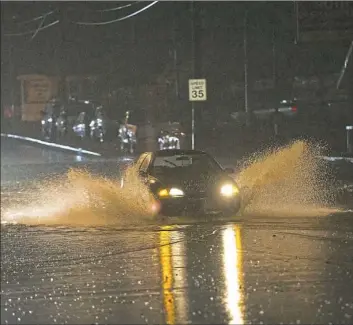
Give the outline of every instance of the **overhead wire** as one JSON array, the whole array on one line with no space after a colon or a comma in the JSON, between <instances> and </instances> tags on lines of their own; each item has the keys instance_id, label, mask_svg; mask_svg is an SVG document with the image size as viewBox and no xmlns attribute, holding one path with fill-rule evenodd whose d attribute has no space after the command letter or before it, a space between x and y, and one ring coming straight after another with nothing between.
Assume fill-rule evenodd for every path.
<instances>
[{"instance_id":1,"label":"overhead wire","mask_svg":"<svg viewBox=\"0 0 353 325\"><path fill-rule=\"evenodd\" d=\"M23 32L15 33L8 33L6 32L2 35L7 36L22 36L26 35L33 34L32 39L42 30L46 29L50 27L54 26L61 21L58 19L51 23L44 26L44 22L46 17L54 13L57 10L55 9L41 15L28 20L16 23L20 25L25 24L42 19L42 21L38 28ZM122 17L113 20L100 22L83 22L77 21L79 22L71 21L78 25L97 26L102 25L106 25L117 22L125 20L133 17L139 14L153 6L160 1L155 1L132 13ZM129 7L139 3L139 1L134 2L130 4L108 9L98 10L101 12L114 11Z\"/></svg>"},{"instance_id":2,"label":"overhead wire","mask_svg":"<svg viewBox=\"0 0 353 325\"><path fill-rule=\"evenodd\" d=\"M36 21L42 19L38 27L38 28L30 30L24 32L14 33L8 33L6 32L2 35L7 36L21 36L33 34L30 40L33 40L39 32L46 29L56 25L62 20L58 19L46 25L44 25L46 18L50 15L57 11L57 9L54 9L32 19L16 23L16 24L21 25ZM134 12L125 16L110 21L96 22L75 22L71 21L71 23L74 23L78 25L92 25L90 26L99 25L106 25L117 22L129 19L139 14L157 4L160 1L155 1ZM101 12L116 11L121 9L130 7L140 2L138 1L126 5L120 6L108 9L101 10Z\"/></svg>"},{"instance_id":3,"label":"overhead wire","mask_svg":"<svg viewBox=\"0 0 353 325\"><path fill-rule=\"evenodd\" d=\"M101 12L106 12L115 11L130 7L139 3L141 2L139 1L135 1L135 2L128 4L116 7L104 9L96 10L94 11Z\"/></svg>"},{"instance_id":4,"label":"overhead wire","mask_svg":"<svg viewBox=\"0 0 353 325\"><path fill-rule=\"evenodd\" d=\"M34 33L31 38L31 40L33 40L43 26L46 18L47 17L45 14L40 24L37 29Z\"/></svg>"},{"instance_id":5,"label":"overhead wire","mask_svg":"<svg viewBox=\"0 0 353 325\"><path fill-rule=\"evenodd\" d=\"M100 22L79 22L81 21L75 22L74 21L72 22L78 25L95 26L112 24L113 23L125 20L135 16L139 14L158 3L160 1L154 1L148 5L130 14L113 20Z\"/></svg>"},{"instance_id":6,"label":"overhead wire","mask_svg":"<svg viewBox=\"0 0 353 325\"><path fill-rule=\"evenodd\" d=\"M61 20L57 20L47 25L40 27L36 29L20 33L4 33L4 36L20 36L27 35L35 33L37 34L40 31L46 29L55 25L59 23L60 21Z\"/></svg>"},{"instance_id":7,"label":"overhead wire","mask_svg":"<svg viewBox=\"0 0 353 325\"><path fill-rule=\"evenodd\" d=\"M29 20L27 20L20 22L14 22L15 24L20 25L26 24L31 22L39 20L52 14L57 10L55 9L56 10L52 10L45 13L39 16L33 18Z\"/></svg>"},{"instance_id":8,"label":"overhead wire","mask_svg":"<svg viewBox=\"0 0 353 325\"><path fill-rule=\"evenodd\" d=\"M51 23L44 26L45 19L57 11L57 9L55 9L47 12L31 19L23 21L18 22L14 21L13 23L17 25L23 25L40 20L41 20L40 24L39 25L36 29L29 30L24 32L12 33L5 32L3 36L19 36L33 34L31 38L32 41L38 33L38 32L42 30L53 26L60 22L59 21L58 19L55 21Z\"/></svg>"}]
</instances>

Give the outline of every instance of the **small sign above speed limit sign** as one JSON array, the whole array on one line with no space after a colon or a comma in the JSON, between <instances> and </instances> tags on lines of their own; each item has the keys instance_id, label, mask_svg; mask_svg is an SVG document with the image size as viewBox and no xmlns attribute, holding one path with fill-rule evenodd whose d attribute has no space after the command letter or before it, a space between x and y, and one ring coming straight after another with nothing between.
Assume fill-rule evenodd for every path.
<instances>
[{"instance_id":1,"label":"small sign above speed limit sign","mask_svg":"<svg viewBox=\"0 0 353 325\"><path fill-rule=\"evenodd\" d=\"M206 84L206 79L189 79L189 101L206 101L207 97Z\"/></svg>"}]
</instances>

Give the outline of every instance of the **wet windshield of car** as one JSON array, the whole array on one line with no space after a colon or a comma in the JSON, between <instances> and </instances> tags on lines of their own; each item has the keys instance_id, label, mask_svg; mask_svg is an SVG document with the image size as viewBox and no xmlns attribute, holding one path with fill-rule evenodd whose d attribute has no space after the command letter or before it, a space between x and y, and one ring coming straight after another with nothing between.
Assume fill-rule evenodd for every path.
<instances>
[{"instance_id":1,"label":"wet windshield of car","mask_svg":"<svg viewBox=\"0 0 353 325\"><path fill-rule=\"evenodd\" d=\"M200 154L196 155L177 155L160 157L156 157L152 165L153 172L158 174L170 171L170 172L183 171L198 171L202 172L207 171L217 171L221 169L217 162L209 156L205 154Z\"/></svg>"}]
</instances>

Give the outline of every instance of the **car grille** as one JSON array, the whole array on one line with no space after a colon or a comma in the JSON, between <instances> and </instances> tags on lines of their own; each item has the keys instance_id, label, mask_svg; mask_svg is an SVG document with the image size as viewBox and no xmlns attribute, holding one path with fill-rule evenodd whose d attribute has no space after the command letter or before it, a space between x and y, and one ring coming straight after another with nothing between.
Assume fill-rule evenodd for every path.
<instances>
[{"instance_id":1,"label":"car grille","mask_svg":"<svg viewBox=\"0 0 353 325\"><path fill-rule=\"evenodd\" d=\"M183 187L185 192L188 197L193 198L202 198L206 196L207 188L207 183L202 181L187 181L183 183Z\"/></svg>"}]
</instances>

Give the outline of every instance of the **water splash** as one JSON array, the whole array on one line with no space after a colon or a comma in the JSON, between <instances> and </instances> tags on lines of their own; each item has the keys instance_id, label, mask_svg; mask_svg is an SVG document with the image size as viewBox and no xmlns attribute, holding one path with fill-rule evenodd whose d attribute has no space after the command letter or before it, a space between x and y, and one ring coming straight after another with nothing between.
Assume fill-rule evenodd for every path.
<instances>
[{"instance_id":1,"label":"water splash","mask_svg":"<svg viewBox=\"0 0 353 325\"><path fill-rule=\"evenodd\" d=\"M132 224L141 220L141 218L147 220L152 217L151 207L153 203L153 198L148 189L145 185L141 183L134 168L131 167L126 170L126 179L128 180L122 189L120 185L120 180L113 180L90 174L88 171L80 169L71 169L64 177L60 177L53 180L40 183L36 190L31 193L26 192L26 200L27 204L18 205L10 207L2 211L2 223L41 224L94 225L125 224Z\"/></svg>"},{"instance_id":2,"label":"water splash","mask_svg":"<svg viewBox=\"0 0 353 325\"><path fill-rule=\"evenodd\" d=\"M331 174L327 163L319 157L324 149L320 146L304 141L296 141L286 146L279 148L270 149L262 153L258 153L243 162L240 169L240 173L235 177L245 193L245 204L243 213L246 215L291 216L319 216L337 212L339 211L334 208L334 193Z\"/></svg>"},{"instance_id":3,"label":"water splash","mask_svg":"<svg viewBox=\"0 0 353 325\"><path fill-rule=\"evenodd\" d=\"M125 172L126 181L125 186L121 188L120 181L94 175L84 170L72 169L65 175L49 181L42 182L31 192L24 192L25 199L5 209L3 203L1 214L3 223L40 224L52 225L56 224L79 225L119 225L139 223L152 220L154 216L151 210L154 200L148 189L139 179L138 174L134 168L130 167ZM317 157L321 154L322 148L304 141L298 141L284 147L272 149L256 154L242 162L239 174L234 176L244 191L246 204L242 212L246 217L253 216L321 216L341 211L334 208L334 199L332 182L327 163Z\"/></svg>"}]
</instances>

